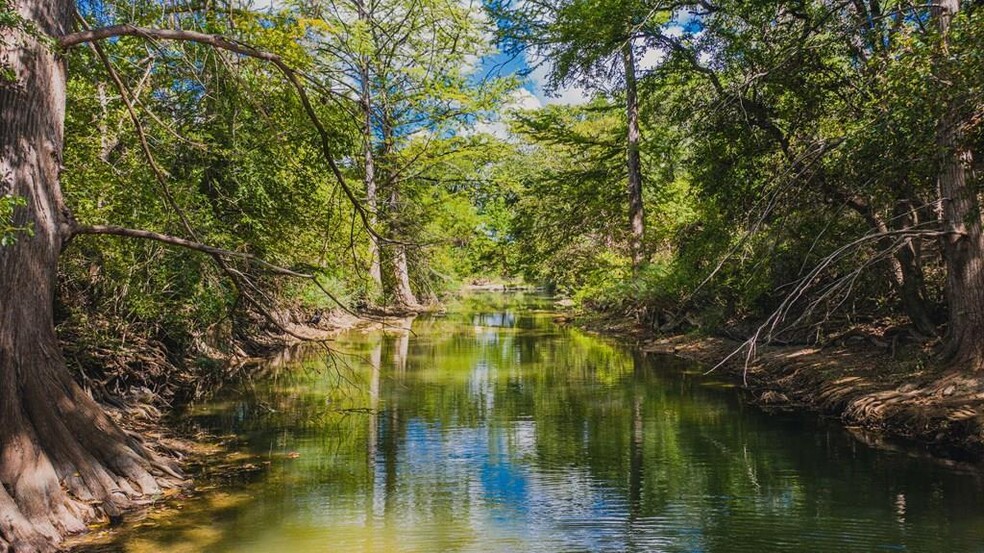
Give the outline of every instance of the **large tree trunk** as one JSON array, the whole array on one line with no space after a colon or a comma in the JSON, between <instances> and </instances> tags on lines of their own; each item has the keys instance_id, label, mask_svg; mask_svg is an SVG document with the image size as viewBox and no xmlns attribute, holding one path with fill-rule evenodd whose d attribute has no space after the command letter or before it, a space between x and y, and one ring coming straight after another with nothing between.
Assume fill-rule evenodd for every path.
<instances>
[{"instance_id":1,"label":"large tree trunk","mask_svg":"<svg viewBox=\"0 0 984 553\"><path fill-rule=\"evenodd\" d=\"M633 269L637 271L644 261L644 212L642 191L643 187L640 153L640 141L641 135L639 123L639 111L634 53L632 49L631 39L623 47L622 55L624 67L626 90L627 133L627 155L626 159L628 178L629 219L630 229L630 250L632 259Z\"/></svg>"},{"instance_id":2,"label":"large tree trunk","mask_svg":"<svg viewBox=\"0 0 984 553\"><path fill-rule=\"evenodd\" d=\"M399 244L391 244L386 247L389 251L390 287L390 294L393 305L402 309L415 310L421 307L411 287L409 275L409 266L407 257L406 246Z\"/></svg>"},{"instance_id":3,"label":"large tree trunk","mask_svg":"<svg viewBox=\"0 0 984 553\"><path fill-rule=\"evenodd\" d=\"M946 293L949 311L945 356L956 368L976 370L984 368L984 339L980 336L984 325L984 235L982 231L981 208L976 190L968 184L967 171L972 162L971 152L963 142L961 130L962 120L956 98L952 98L937 127L937 144L943 156L937 181L941 204L940 213L944 229L950 233L944 240L943 249L947 272ZM960 11L960 0L940 0L937 9L937 22L944 41L944 51L951 21Z\"/></svg>"},{"instance_id":4,"label":"large tree trunk","mask_svg":"<svg viewBox=\"0 0 984 553\"><path fill-rule=\"evenodd\" d=\"M17 82L0 86L0 177L0 193L23 197L28 204L15 215L16 222L33 228L33 234L21 233L13 245L0 246L0 498L0 550L28 551L53 549L65 534L85 530L85 523L101 511L115 517L138 496L160 491L154 475L174 470L126 435L69 376L53 327L53 300L59 252L71 231L70 218L62 202L59 183L65 109L66 77L64 63L47 47L18 30L4 29L0 49L0 59L14 74ZM56 37L69 31L75 5L69 0L16 0L13 8L45 34Z\"/></svg>"}]
</instances>

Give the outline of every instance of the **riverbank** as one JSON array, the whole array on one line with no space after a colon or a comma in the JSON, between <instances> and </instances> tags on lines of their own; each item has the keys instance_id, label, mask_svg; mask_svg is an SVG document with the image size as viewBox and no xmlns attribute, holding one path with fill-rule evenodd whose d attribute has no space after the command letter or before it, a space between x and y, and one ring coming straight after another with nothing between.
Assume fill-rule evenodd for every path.
<instances>
[{"instance_id":1,"label":"riverbank","mask_svg":"<svg viewBox=\"0 0 984 553\"><path fill-rule=\"evenodd\" d=\"M157 496L140 498L131 509L112 520L102 516L90 522L87 532L70 536L61 546L67 549L96 546L113 535L113 527L120 525L151 524L154 519L169 511L180 511L185 503L196 500L202 493L229 479L243 478L266 469L266 464L241 452L241 445L235 437L212 435L198 428L175 424L175 416L190 401L202 399L234 380L251 378L263 370L291 363L308 344L323 343L346 331L370 331L398 323L398 318L336 310L318 314L316 319L299 318L296 313L280 322L280 332L265 331L250 347L261 347L262 355L249 355L241 342L222 349L202 345L196 352L196 356L175 360L161 351L163 344L152 344L136 360L115 358L131 351L132 347L99 356L113 369L114 386L88 378L85 372L77 376L98 400L108 414L126 433L139 439L159 455L174 460L183 472L184 482L170 482ZM121 386L140 381L139 385Z\"/></svg>"},{"instance_id":2,"label":"riverbank","mask_svg":"<svg viewBox=\"0 0 984 553\"><path fill-rule=\"evenodd\" d=\"M933 364L932 352L911 344L897 347L869 337L824 347L802 346L760 346L750 360L741 342L726 338L701 335L681 335L662 337L632 324L594 321L585 325L588 329L630 341L644 352L673 355L702 363L711 372L724 373L745 386L755 403L766 408L809 410L838 419L849 428L862 431L864 440L877 446L894 447L893 440L918 444L934 455L978 463L984 462L984 376L947 371Z\"/></svg>"},{"instance_id":3,"label":"riverbank","mask_svg":"<svg viewBox=\"0 0 984 553\"><path fill-rule=\"evenodd\" d=\"M717 378L702 379L691 364L646 357L609 339L556 328L554 300L542 294L486 294L465 298L440 316L417 318L412 331L351 332L337 338L337 349L350 353L344 368L321 356L300 356L279 369L261 369L247 387L200 402L179 420L240 442L212 459L221 466L244 462L243 471L216 479L199 477L195 496L171 501L139 522L129 521L80 553L116 551L323 551L327 542L340 551L452 550L480 548L489 551L705 550L731 553L769 551L972 551L984 538L979 471L929 458L910 447L896 453L863 446L836 425L796 414L770 414L741 403L744 396Z\"/></svg>"}]
</instances>

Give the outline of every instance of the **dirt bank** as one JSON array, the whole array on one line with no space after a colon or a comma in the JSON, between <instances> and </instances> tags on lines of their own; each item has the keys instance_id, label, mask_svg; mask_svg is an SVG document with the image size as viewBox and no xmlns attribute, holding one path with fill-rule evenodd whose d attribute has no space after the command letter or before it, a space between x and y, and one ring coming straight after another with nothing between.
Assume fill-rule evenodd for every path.
<instances>
[{"instance_id":1,"label":"dirt bank","mask_svg":"<svg viewBox=\"0 0 984 553\"><path fill-rule=\"evenodd\" d=\"M921 444L934 454L984 464L984 375L955 373L936 366L931 351L924 351L913 345L896 349L873 339L823 347L791 346L759 346L753 359L747 359L747 349L733 355L743 344L737 341L718 337L684 335L661 339L639 327L591 324L590 329L628 339L647 352L669 354L701 362L710 370L728 374L746 386L758 404L775 408L807 409L838 418L847 426L866 431L867 440L900 439Z\"/></svg>"}]
</instances>

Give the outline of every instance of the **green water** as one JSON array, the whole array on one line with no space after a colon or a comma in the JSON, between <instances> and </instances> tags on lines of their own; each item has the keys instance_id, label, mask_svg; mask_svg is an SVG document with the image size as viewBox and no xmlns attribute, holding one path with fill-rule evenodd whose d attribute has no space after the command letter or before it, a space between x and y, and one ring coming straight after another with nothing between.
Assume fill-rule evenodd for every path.
<instances>
[{"instance_id":1,"label":"green water","mask_svg":"<svg viewBox=\"0 0 984 553\"><path fill-rule=\"evenodd\" d=\"M398 551L632 551L711 552L984 551L984 472L950 466L909 452L869 448L836 425L811 415L768 414L745 404L739 391L673 358L644 356L606 340L553 324L552 303L536 296L475 294L443 316L417 318L411 332L401 329L343 336L334 346L348 355L327 364L323 355L267 369L265 376L230 386L220 401L194 407L187 419L219 435L235 434L263 470L219 481L216 488L174 510L120 531L103 551L224 551L247 552Z\"/></svg>"}]
</instances>

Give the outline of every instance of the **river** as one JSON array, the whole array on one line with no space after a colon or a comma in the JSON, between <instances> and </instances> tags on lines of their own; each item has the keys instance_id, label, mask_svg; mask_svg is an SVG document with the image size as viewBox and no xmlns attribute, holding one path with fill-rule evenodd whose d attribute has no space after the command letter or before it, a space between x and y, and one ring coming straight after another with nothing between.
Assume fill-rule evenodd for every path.
<instances>
[{"instance_id":1,"label":"river","mask_svg":"<svg viewBox=\"0 0 984 553\"><path fill-rule=\"evenodd\" d=\"M906 448L891 450L869 448L837 424L803 413L768 413L748 404L741 391L688 363L666 356L646 356L614 342L554 323L554 305L548 298L529 294L476 293L464 297L444 315L423 316L383 331L347 333L334 342L335 356L313 351L302 360L270 367L252 380L234 383L214 400L190 408L182 421L221 436L234 436L243 457L258 469L209 479L200 495L117 531L89 551L356 552L552 552L569 551L756 552L984 551L984 471L936 461Z\"/></svg>"}]
</instances>

